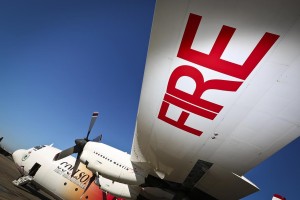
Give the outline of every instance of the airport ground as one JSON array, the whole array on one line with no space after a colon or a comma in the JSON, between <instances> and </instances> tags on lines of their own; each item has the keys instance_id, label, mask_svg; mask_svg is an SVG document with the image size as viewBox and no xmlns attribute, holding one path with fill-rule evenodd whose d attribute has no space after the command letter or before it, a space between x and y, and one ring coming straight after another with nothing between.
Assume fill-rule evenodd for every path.
<instances>
[{"instance_id":1,"label":"airport ground","mask_svg":"<svg viewBox=\"0 0 300 200\"><path fill-rule=\"evenodd\" d=\"M34 190L33 188L29 186L21 187L17 187L12 184L12 181L16 179L20 176L20 174L17 170L15 165L11 157L0 154L0 200L11 200L15 199L22 200L53 200L53 198L43 192L39 190L39 191Z\"/></svg>"}]
</instances>

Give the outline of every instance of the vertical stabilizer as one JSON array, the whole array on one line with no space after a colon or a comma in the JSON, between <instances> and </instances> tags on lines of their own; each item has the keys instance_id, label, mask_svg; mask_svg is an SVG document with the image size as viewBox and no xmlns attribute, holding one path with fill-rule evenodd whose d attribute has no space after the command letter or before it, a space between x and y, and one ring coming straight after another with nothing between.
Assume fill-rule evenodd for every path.
<instances>
[{"instance_id":1,"label":"vertical stabilizer","mask_svg":"<svg viewBox=\"0 0 300 200\"><path fill-rule=\"evenodd\" d=\"M272 200L286 200L286 198L280 195L276 194L274 194Z\"/></svg>"}]
</instances>

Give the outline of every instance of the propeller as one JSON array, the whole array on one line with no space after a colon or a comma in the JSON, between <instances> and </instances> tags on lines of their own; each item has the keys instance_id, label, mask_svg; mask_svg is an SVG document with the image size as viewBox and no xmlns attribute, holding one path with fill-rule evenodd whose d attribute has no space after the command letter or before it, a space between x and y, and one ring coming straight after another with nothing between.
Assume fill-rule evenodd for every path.
<instances>
[{"instance_id":1,"label":"propeller","mask_svg":"<svg viewBox=\"0 0 300 200\"><path fill-rule=\"evenodd\" d=\"M76 172L79 166L80 162L80 157L84 148L84 147L88 141L91 141L88 139L91 131L98 116L98 112L94 112L92 115L92 116L87 134L85 138L81 139L76 139L75 142L75 146L69 148L64 150L57 154L55 156L53 160L56 161L64 158L74 153L78 153L77 154L76 162L75 162L71 176L73 176ZM92 141L97 141L97 142L101 141L102 135L101 135L97 137ZM90 177L94 179L96 178Z\"/></svg>"},{"instance_id":2,"label":"propeller","mask_svg":"<svg viewBox=\"0 0 300 200\"><path fill-rule=\"evenodd\" d=\"M81 161L80 162L80 157L86 144L86 143L90 141L89 138L90 133L99 114L98 112L94 112L92 115L92 116L87 134L85 138L81 139L77 139L75 140L75 144L74 146L64 150L57 154L55 156L53 160L56 161L64 158L74 153L78 153L77 154L76 160L71 174L71 177L73 177L75 173L76 173ZM93 182L94 182L97 176L98 179L98 173L96 172L95 174L94 172L88 183L81 197L83 197L83 196ZM100 142L102 138L102 135L101 135L92 140L92 141L96 142Z\"/></svg>"}]
</instances>

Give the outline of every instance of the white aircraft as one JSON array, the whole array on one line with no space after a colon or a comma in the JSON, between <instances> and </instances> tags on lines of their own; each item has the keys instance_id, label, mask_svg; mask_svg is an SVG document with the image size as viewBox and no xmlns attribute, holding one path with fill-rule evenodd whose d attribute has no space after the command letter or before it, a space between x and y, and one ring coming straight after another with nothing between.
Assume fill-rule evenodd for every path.
<instances>
[{"instance_id":1,"label":"white aircraft","mask_svg":"<svg viewBox=\"0 0 300 200\"><path fill-rule=\"evenodd\" d=\"M272 200L286 200L286 198L278 194L274 194Z\"/></svg>"},{"instance_id":2,"label":"white aircraft","mask_svg":"<svg viewBox=\"0 0 300 200\"><path fill-rule=\"evenodd\" d=\"M10 150L7 150L5 146L1 144L3 143L1 143L3 139L3 137L0 137L0 154L2 154L6 156L12 155L11 154Z\"/></svg>"},{"instance_id":3,"label":"white aircraft","mask_svg":"<svg viewBox=\"0 0 300 200\"><path fill-rule=\"evenodd\" d=\"M70 155L65 158L57 161L53 160L58 154L59 156L61 151L51 145L43 145L41 146L37 146L27 150L23 149L18 150L13 153L12 157L18 169L22 176L12 182L17 186L22 186L29 183L35 187L33 188L41 189L57 199L90 199L99 200L103 199L108 200L119 200L122 198L117 198L110 194L104 192L99 188L99 181L101 180L102 187L106 188L106 182L110 181L103 178L97 180L98 182L94 183L95 177L90 170L83 164ZM99 113L94 113L90 125L87 137L88 136ZM72 150L77 152L81 149L78 145ZM76 140L76 142L88 142L87 138L83 140ZM99 136L92 141L98 142L100 138ZM122 197L122 190L117 194Z\"/></svg>"},{"instance_id":4,"label":"white aircraft","mask_svg":"<svg viewBox=\"0 0 300 200\"><path fill-rule=\"evenodd\" d=\"M134 199L141 197L148 199L239 199L260 190L257 186L247 179L243 175L299 136L300 132L299 98L300 94L300 17L299 2L295 0L282 1L278 0L266 1L245 1L159 0L156 4L140 100L132 148L130 155L110 146L89 140L89 131L86 138L75 140L75 146L60 152L52 147L46 146L34 153L47 152L47 162L57 163L52 170L61 165L71 164L68 176L71 181L84 166L92 173L82 175L80 180L86 181L81 189L89 191L88 186L95 182L101 189L119 197ZM63 193L64 188L58 178L37 178L40 170L33 170L39 166L33 162L24 169L36 172L34 180L42 186L49 188L59 184L61 188L50 190L58 196L68 199ZM16 163L23 165L19 158L26 159L27 151L18 151L13 154ZM71 163L68 156L77 152L77 160ZM97 114L95 114L91 123L90 130Z\"/></svg>"}]
</instances>

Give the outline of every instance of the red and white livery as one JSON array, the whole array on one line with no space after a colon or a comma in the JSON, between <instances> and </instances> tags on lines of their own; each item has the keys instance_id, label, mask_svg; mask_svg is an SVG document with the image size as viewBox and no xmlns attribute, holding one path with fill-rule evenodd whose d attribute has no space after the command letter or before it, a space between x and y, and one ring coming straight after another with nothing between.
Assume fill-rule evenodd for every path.
<instances>
[{"instance_id":1,"label":"red and white livery","mask_svg":"<svg viewBox=\"0 0 300 200\"><path fill-rule=\"evenodd\" d=\"M72 153L78 153L71 174L75 173L81 161L92 174L90 180L102 189L114 195L130 199L137 199L141 196L147 199L240 199L260 189L243 175L275 153L300 135L300 77L300 18L299 1L295 0L256 0L252 1L220 0L158 0L156 4L135 129L131 153L130 155L112 147L87 139L97 116L95 112L86 138L75 140L76 145L55 155L53 162L60 162Z\"/></svg>"}]
</instances>

